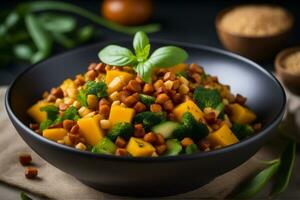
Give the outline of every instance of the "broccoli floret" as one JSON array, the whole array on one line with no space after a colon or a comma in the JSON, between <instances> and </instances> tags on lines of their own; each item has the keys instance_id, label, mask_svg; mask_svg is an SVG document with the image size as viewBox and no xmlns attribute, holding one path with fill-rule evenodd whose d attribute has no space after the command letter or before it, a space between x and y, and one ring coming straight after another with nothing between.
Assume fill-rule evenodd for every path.
<instances>
[{"instance_id":1,"label":"broccoli floret","mask_svg":"<svg viewBox=\"0 0 300 200\"><path fill-rule=\"evenodd\" d=\"M174 130L173 134L172 134L174 138L180 139L180 140L187 136L187 131L186 127L181 124L180 124L178 128Z\"/></svg>"},{"instance_id":2,"label":"broccoli floret","mask_svg":"<svg viewBox=\"0 0 300 200\"><path fill-rule=\"evenodd\" d=\"M93 153L104 154L114 154L117 148L117 147L111 140L106 137L102 139L92 148L91 152L92 151Z\"/></svg>"},{"instance_id":3,"label":"broccoli floret","mask_svg":"<svg viewBox=\"0 0 300 200\"><path fill-rule=\"evenodd\" d=\"M193 97L197 104L201 109L203 109L207 107L216 108L221 102L222 104L222 99L217 89L208 89L201 87L197 87L194 92Z\"/></svg>"},{"instance_id":4,"label":"broccoli floret","mask_svg":"<svg viewBox=\"0 0 300 200\"><path fill-rule=\"evenodd\" d=\"M87 95L92 94L96 95L99 98L106 97L107 95L107 87L105 83L103 82L88 81L86 84L86 89L85 87L86 93Z\"/></svg>"},{"instance_id":5,"label":"broccoli floret","mask_svg":"<svg viewBox=\"0 0 300 200\"><path fill-rule=\"evenodd\" d=\"M166 121L166 114L163 112L159 112L153 113L155 112L151 112L147 111L149 112L143 112L138 114L134 117L133 122L136 124L141 122L146 130L146 131L150 131L152 127L164 121Z\"/></svg>"},{"instance_id":6,"label":"broccoli floret","mask_svg":"<svg viewBox=\"0 0 300 200\"><path fill-rule=\"evenodd\" d=\"M189 137L196 141L197 141L207 136L209 132L209 131L206 125L202 123L198 123L191 113L189 112L185 112L182 117L181 121L181 125L174 131L173 136L181 140L182 139L185 137Z\"/></svg>"},{"instance_id":7,"label":"broccoli floret","mask_svg":"<svg viewBox=\"0 0 300 200\"><path fill-rule=\"evenodd\" d=\"M186 155L187 154L191 154L194 153L198 151L198 148L196 144L195 143L191 143L193 144L188 145L185 150Z\"/></svg>"},{"instance_id":8,"label":"broccoli floret","mask_svg":"<svg viewBox=\"0 0 300 200\"><path fill-rule=\"evenodd\" d=\"M107 136L110 140L115 141L118 136L119 136L127 140L133 135L134 130L131 124L127 122L118 122L120 123L116 123L111 130L107 135Z\"/></svg>"},{"instance_id":9,"label":"broccoli floret","mask_svg":"<svg viewBox=\"0 0 300 200\"><path fill-rule=\"evenodd\" d=\"M234 123L231 128L232 132L236 135L239 140L245 139L245 138L249 137L254 134L255 131L254 130L250 125L246 125Z\"/></svg>"},{"instance_id":10,"label":"broccoli floret","mask_svg":"<svg viewBox=\"0 0 300 200\"><path fill-rule=\"evenodd\" d=\"M138 95L140 96L140 98L141 102L148 106L149 106L155 102L155 98L151 96L143 94Z\"/></svg>"}]
</instances>

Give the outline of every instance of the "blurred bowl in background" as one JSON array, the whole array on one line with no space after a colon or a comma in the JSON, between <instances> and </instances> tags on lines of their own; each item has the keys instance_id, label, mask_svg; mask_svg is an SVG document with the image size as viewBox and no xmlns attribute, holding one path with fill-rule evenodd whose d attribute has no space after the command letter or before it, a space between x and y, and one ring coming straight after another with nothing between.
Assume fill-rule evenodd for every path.
<instances>
[{"instance_id":1,"label":"blurred bowl in background","mask_svg":"<svg viewBox=\"0 0 300 200\"><path fill-rule=\"evenodd\" d=\"M296 73L290 70L288 70L286 64L285 66L285 61L287 57L297 52L300 52L300 46L296 47L293 47L282 50L276 57L275 62L275 67L276 73L281 79L288 89L292 92L296 94L300 94L300 73ZM298 69L298 72L300 72L300 69Z\"/></svg>"},{"instance_id":2,"label":"blurred bowl in background","mask_svg":"<svg viewBox=\"0 0 300 200\"><path fill-rule=\"evenodd\" d=\"M294 19L292 15L287 11L285 9L275 5L259 5L254 4L252 5L241 5L228 8L225 9L220 12L219 13L216 18L215 23L219 39L225 48L231 51L256 61L267 59L276 54L279 50L285 46L291 34L293 27L294 23ZM223 17L231 11L245 8L249 7L252 9L258 8L259 9L268 9L267 12L272 12L271 9L276 9L275 12L278 18L278 11L284 11L282 12L288 20L282 20L290 24L279 31L268 34L248 34L233 32L228 31L222 24ZM251 32L253 27L265 28L262 21L267 18L278 25L282 24L277 21L270 16L257 16L256 17L257 13L253 12L253 16L260 20L258 22L251 19L249 22L250 27L244 26L242 32L246 30ZM245 25L246 22L249 17L249 12L247 13L245 12L248 16L243 16L237 19ZM269 25L266 29L269 29L274 31L274 27ZM231 25L236 27L236 20Z\"/></svg>"}]
</instances>

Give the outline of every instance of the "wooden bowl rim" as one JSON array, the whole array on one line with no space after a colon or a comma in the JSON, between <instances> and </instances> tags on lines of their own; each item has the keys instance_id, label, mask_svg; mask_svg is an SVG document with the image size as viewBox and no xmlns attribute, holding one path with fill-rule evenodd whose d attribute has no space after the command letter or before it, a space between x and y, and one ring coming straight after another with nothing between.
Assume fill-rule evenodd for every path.
<instances>
[{"instance_id":1,"label":"wooden bowl rim","mask_svg":"<svg viewBox=\"0 0 300 200\"><path fill-rule=\"evenodd\" d=\"M227 34L237 38L248 39L264 39L269 38L267 39L279 37L288 33L293 29L295 20L293 15L290 11L283 7L277 4L265 3L246 3L244 4L243 4L231 6L221 10L217 15L215 19L215 25L217 30L220 31L224 32ZM291 26L289 27L285 30L274 34L262 36L248 36L236 33L233 33L229 32L223 28L222 27L220 24L220 22L224 15L230 11L234 9L243 6L264 6L279 7L283 9L287 14L291 21Z\"/></svg>"}]
</instances>

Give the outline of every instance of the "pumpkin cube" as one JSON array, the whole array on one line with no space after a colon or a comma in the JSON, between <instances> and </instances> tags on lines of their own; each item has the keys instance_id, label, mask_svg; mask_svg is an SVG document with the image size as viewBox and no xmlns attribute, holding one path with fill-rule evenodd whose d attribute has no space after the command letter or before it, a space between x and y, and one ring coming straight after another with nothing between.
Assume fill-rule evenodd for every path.
<instances>
[{"instance_id":1,"label":"pumpkin cube","mask_svg":"<svg viewBox=\"0 0 300 200\"><path fill-rule=\"evenodd\" d=\"M181 72L186 70L187 66L187 64L183 63L179 63L181 64L178 64L172 67L168 68L168 70L176 74L177 72Z\"/></svg>"},{"instance_id":2,"label":"pumpkin cube","mask_svg":"<svg viewBox=\"0 0 300 200\"><path fill-rule=\"evenodd\" d=\"M144 140L138 138L132 137L131 137L127 146L126 149L132 156L137 157L147 157L151 156L154 151L155 153L155 148L149 143L144 141Z\"/></svg>"},{"instance_id":3,"label":"pumpkin cube","mask_svg":"<svg viewBox=\"0 0 300 200\"><path fill-rule=\"evenodd\" d=\"M112 126L117 123L120 122L126 122L131 123L133 117L135 113L135 110L133 108L129 108L118 105L112 105L110 112L109 119L110 122Z\"/></svg>"},{"instance_id":4,"label":"pumpkin cube","mask_svg":"<svg viewBox=\"0 0 300 200\"><path fill-rule=\"evenodd\" d=\"M209 134L207 138L210 142L213 147L219 146L223 146L222 147L237 143L239 141L232 131L230 129L227 124L223 124L221 128L210 134Z\"/></svg>"},{"instance_id":5,"label":"pumpkin cube","mask_svg":"<svg viewBox=\"0 0 300 200\"><path fill-rule=\"evenodd\" d=\"M231 115L230 116L232 121L236 123L243 124L248 124L254 122L256 118L256 116L252 111L245 107L239 104L235 103L230 105L229 106L231 113Z\"/></svg>"},{"instance_id":6,"label":"pumpkin cube","mask_svg":"<svg viewBox=\"0 0 300 200\"><path fill-rule=\"evenodd\" d=\"M77 97L78 92L76 88L76 86L73 80L69 79L66 79L60 86L60 87L63 91L65 93L70 97L75 98Z\"/></svg>"},{"instance_id":7,"label":"pumpkin cube","mask_svg":"<svg viewBox=\"0 0 300 200\"><path fill-rule=\"evenodd\" d=\"M185 112L190 112L198 122L200 120L198 119L203 119L204 114L203 113L199 107L191 100L185 101L187 102L182 103L176 107L173 111L173 112L179 122L181 120L182 116Z\"/></svg>"},{"instance_id":8,"label":"pumpkin cube","mask_svg":"<svg viewBox=\"0 0 300 200\"><path fill-rule=\"evenodd\" d=\"M40 108L51 104L45 101L38 101L37 103L30 107L27 111L27 112L37 123L41 123L43 121L47 119L47 113L39 110L41 109Z\"/></svg>"},{"instance_id":9,"label":"pumpkin cube","mask_svg":"<svg viewBox=\"0 0 300 200\"><path fill-rule=\"evenodd\" d=\"M92 117L90 117L82 118L77 121L78 126L79 124L79 129L80 133L84 136L88 144L95 146L104 136L104 133L100 127L100 115L96 115Z\"/></svg>"},{"instance_id":10,"label":"pumpkin cube","mask_svg":"<svg viewBox=\"0 0 300 200\"><path fill-rule=\"evenodd\" d=\"M55 141L62 140L67 134L67 133L66 129L62 128L50 128L52 129L47 129L43 130L43 137L47 138L48 139L57 142Z\"/></svg>"},{"instance_id":11,"label":"pumpkin cube","mask_svg":"<svg viewBox=\"0 0 300 200\"><path fill-rule=\"evenodd\" d=\"M106 85L109 85L116 77L120 77L122 81L126 84L132 79L133 79L134 75L127 72L115 70L109 70L109 72L108 70L106 74L105 81Z\"/></svg>"}]
</instances>

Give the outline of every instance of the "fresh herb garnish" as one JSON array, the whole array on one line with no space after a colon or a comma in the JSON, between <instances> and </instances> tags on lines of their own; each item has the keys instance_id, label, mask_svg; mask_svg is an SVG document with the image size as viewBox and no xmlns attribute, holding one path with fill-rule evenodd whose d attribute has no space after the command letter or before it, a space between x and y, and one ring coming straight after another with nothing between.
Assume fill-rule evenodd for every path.
<instances>
[{"instance_id":1,"label":"fresh herb garnish","mask_svg":"<svg viewBox=\"0 0 300 200\"><path fill-rule=\"evenodd\" d=\"M39 128L42 131L46 129L50 126L60 123L64 120L68 119L71 120L77 120L81 117L79 117L77 109L73 106L71 106L64 112L62 116L59 115L59 110L56 106L52 105L48 105L43 107L39 110L46 112L47 114L47 119L41 122Z\"/></svg>"},{"instance_id":2,"label":"fresh herb garnish","mask_svg":"<svg viewBox=\"0 0 300 200\"><path fill-rule=\"evenodd\" d=\"M80 104L82 106L87 107L87 95L85 90L83 89L81 89L78 94L77 99L77 100Z\"/></svg>"},{"instance_id":3,"label":"fresh herb garnish","mask_svg":"<svg viewBox=\"0 0 300 200\"><path fill-rule=\"evenodd\" d=\"M56 120L57 116L59 112L59 111L58 107L57 107L53 105L48 105L43 107L42 108L41 106L40 111L46 112L47 114L47 119L52 121Z\"/></svg>"},{"instance_id":4,"label":"fresh herb garnish","mask_svg":"<svg viewBox=\"0 0 300 200\"><path fill-rule=\"evenodd\" d=\"M71 120L75 120L75 121L79 119L80 118L77 110L74 106L70 106L67 110L66 109L62 117L62 120L59 121L62 121L67 119Z\"/></svg>"},{"instance_id":5,"label":"fresh herb garnish","mask_svg":"<svg viewBox=\"0 0 300 200\"><path fill-rule=\"evenodd\" d=\"M188 55L186 51L178 47L174 46L169 46L161 47L157 49L150 55L150 44L147 35L143 32L140 31L135 34L133 42L133 46L135 51L134 55L130 49L116 45L110 45L101 50L98 55L101 61L105 63L110 65L123 66L132 66L139 76L146 82L151 82L151 78L152 72L154 68L168 68L180 63L181 63L187 59Z\"/></svg>"}]
</instances>

